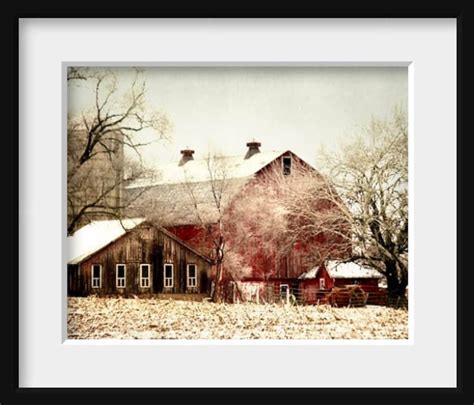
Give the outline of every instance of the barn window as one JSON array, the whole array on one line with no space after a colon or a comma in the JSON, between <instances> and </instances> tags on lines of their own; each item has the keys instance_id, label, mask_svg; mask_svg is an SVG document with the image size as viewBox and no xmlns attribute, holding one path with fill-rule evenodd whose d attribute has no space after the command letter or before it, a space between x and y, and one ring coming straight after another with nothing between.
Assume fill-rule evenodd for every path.
<instances>
[{"instance_id":1,"label":"barn window","mask_svg":"<svg viewBox=\"0 0 474 405\"><path fill-rule=\"evenodd\" d=\"M291 173L291 168L292 160L290 156L285 156L282 158L283 174L286 175L290 175Z\"/></svg>"},{"instance_id":2,"label":"barn window","mask_svg":"<svg viewBox=\"0 0 474 405\"><path fill-rule=\"evenodd\" d=\"M91 271L92 279L92 288L101 288L101 280L102 270L102 266L98 264L93 264L92 267Z\"/></svg>"},{"instance_id":3,"label":"barn window","mask_svg":"<svg viewBox=\"0 0 474 405\"><path fill-rule=\"evenodd\" d=\"M148 264L140 264L140 286L143 288L149 288L150 284L150 265Z\"/></svg>"},{"instance_id":4,"label":"barn window","mask_svg":"<svg viewBox=\"0 0 474 405\"><path fill-rule=\"evenodd\" d=\"M285 300L287 303L289 299L289 285L287 284L281 284L280 287L280 299Z\"/></svg>"},{"instance_id":5,"label":"barn window","mask_svg":"<svg viewBox=\"0 0 474 405\"><path fill-rule=\"evenodd\" d=\"M197 266L194 264L188 264L187 267L187 287L197 287Z\"/></svg>"},{"instance_id":6,"label":"barn window","mask_svg":"<svg viewBox=\"0 0 474 405\"><path fill-rule=\"evenodd\" d=\"M320 290L321 289L325 289L326 285L325 287L325 280L324 278L320 278L319 283Z\"/></svg>"},{"instance_id":7,"label":"barn window","mask_svg":"<svg viewBox=\"0 0 474 405\"><path fill-rule=\"evenodd\" d=\"M126 284L126 265L124 264L117 264L116 267L116 287L119 288L125 288Z\"/></svg>"},{"instance_id":8,"label":"barn window","mask_svg":"<svg viewBox=\"0 0 474 405\"><path fill-rule=\"evenodd\" d=\"M164 287L173 287L173 264L168 263L164 265Z\"/></svg>"}]
</instances>

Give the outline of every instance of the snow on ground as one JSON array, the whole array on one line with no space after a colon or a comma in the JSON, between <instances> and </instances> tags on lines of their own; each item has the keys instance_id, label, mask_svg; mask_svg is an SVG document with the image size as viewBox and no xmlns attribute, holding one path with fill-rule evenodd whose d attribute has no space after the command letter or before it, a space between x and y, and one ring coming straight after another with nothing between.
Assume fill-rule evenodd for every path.
<instances>
[{"instance_id":1,"label":"snow on ground","mask_svg":"<svg viewBox=\"0 0 474 405\"><path fill-rule=\"evenodd\" d=\"M182 301L152 298L98 298L93 296L84 298L68 297L68 338L73 339L319 339L408 339L408 311L401 309L396 309L377 306L368 306L364 308L334 308L327 306L291 306L247 303L241 304L217 304L209 302Z\"/></svg>"}]
</instances>

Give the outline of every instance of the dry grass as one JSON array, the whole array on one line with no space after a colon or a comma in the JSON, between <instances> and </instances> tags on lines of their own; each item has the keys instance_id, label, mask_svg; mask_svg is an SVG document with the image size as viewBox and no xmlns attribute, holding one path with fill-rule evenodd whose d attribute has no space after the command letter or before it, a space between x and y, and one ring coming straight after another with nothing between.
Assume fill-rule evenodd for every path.
<instances>
[{"instance_id":1,"label":"dry grass","mask_svg":"<svg viewBox=\"0 0 474 405\"><path fill-rule=\"evenodd\" d=\"M133 299L88 297L84 298L69 297L68 302L68 338L73 339L319 339L408 339L408 314L407 310L373 306L362 308L332 308L328 306L306 306L260 305L251 303L239 304L217 304L205 302L180 301L150 298Z\"/></svg>"}]
</instances>

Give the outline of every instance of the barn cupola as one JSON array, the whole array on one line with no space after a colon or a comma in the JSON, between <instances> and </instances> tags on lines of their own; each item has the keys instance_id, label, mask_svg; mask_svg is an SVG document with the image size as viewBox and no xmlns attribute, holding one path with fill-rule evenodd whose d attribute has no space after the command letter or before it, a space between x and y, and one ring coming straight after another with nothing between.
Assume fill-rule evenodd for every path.
<instances>
[{"instance_id":1,"label":"barn cupola","mask_svg":"<svg viewBox=\"0 0 474 405\"><path fill-rule=\"evenodd\" d=\"M179 166L181 166L185 164L187 162L191 160L194 160L193 156L194 152L195 151L188 148L185 149L181 150L180 152L182 156L180 162L179 161Z\"/></svg>"},{"instance_id":2,"label":"barn cupola","mask_svg":"<svg viewBox=\"0 0 474 405\"><path fill-rule=\"evenodd\" d=\"M260 153L260 149L259 148L261 145L261 143L254 140L252 142L248 142L246 145L248 148L247 152L245 156L245 159L247 159L254 155L255 154Z\"/></svg>"}]
</instances>

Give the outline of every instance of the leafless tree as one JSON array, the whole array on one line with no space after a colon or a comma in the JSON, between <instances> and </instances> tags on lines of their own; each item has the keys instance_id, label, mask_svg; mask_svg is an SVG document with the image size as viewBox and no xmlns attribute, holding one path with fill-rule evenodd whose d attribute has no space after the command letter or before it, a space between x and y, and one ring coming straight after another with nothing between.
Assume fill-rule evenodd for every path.
<instances>
[{"instance_id":1,"label":"leafless tree","mask_svg":"<svg viewBox=\"0 0 474 405\"><path fill-rule=\"evenodd\" d=\"M404 295L408 280L408 126L406 113L397 107L389 120L372 120L362 133L344 146L339 153L322 153L330 177L335 184L338 192L348 208L345 212L350 220L354 245L353 259L362 261L379 270L386 277L389 293L396 295Z\"/></svg>"},{"instance_id":2,"label":"leafless tree","mask_svg":"<svg viewBox=\"0 0 474 405\"><path fill-rule=\"evenodd\" d=\"M205 161L205 179L193 180L194 173L188 172L186 165L182 167L177 179L168 183L158 178L156 186L147 181L142 182L146 187L141 187L142 181L138 181L131 187L127 187L127 193L134 202L127 209L128 215L146 217L148 222L160 227L170 228L176 226L192 224L200 233L199 250L213 259L215 268L215 286L212 299L219 302L222 298L223 264L227 250L224 214L226 205L233 194L232 188L234 187L232 180L227 177L227 169L221 158L209 155Z\"/></svg>"},{"instance_id":3,"label":"leafless tree","mask_svg":"<svg viewBox=\"0 0 474 405\"><path fill-rule=\"evenodd\" d=\"M129 203L123 199L123 187L130 182L151 175L144 166L140 154L141 148L156 140L166 138L171 125L164 114L147 110L145 101L146 83L141 77L141 73L137 70L128 91L123 92L123 86L119 86L117 77L112 70L75 67L69 67L68 72L68 87L71 92L73 86L81 86L91 91L91 107L84 111L68 114L68 234L72 233L81 224L86 223L100 214L108 216L120 216L123 208ZM140 135L146 130L151 131L154 135L152 140L146 142ZM129 151L135 152L135 158L130 157Z\"/></svg>"},{"instance_id":4,"label":"leafless tree","mask_svg":"<svg viewBox=\"0 0 474 405\"><path fill-rule=\"evenodd\" d=\"M87 67L81 67L69 66L67 72L67 82L71 82L75 80L86 80L93 76L90 71L91 70Z\"/></svg>"},{"instance_id":5,"label":"leafless tree","mask_svg":"<svg viewBox=\"0 0 474 405\"><path fill-rule=\"evenodd\" d=\"M257 246L266 257L271 258L277 262L281 259L296 252L305 260L307 267L317 265L329 258L341 258L350 255L351 247L349 219L346 207L330 182L317 171L303 162L294 158L290 175L285 175L281 169L280 162L275 162L260 176L248 185L245 191L234 203L231 210L234 220L233 233L248 246ZM273 274L265 274L266 278Z\"/></svg>"},{"instance_id":6,"label":"leafless tree","mask_svg":"<svg viewBox=\"0 0 474 405\"><path fill-rule=\"evenodd\" d=\"M206 159L206 164L208 175L208 181L204 183L201 182L195 183L189 180L185 172L186 180L184 184L194 212L200 225L207 231L207 239L212 247L212 257L214 261L215 269L215 286L212 298L214 302L220 302L223 298L224 261L226 256L226 223L224 219L224 215L232 185L228 175L228 169L223 160L215 156L208 155Z\"/></svg>"},{"instance_id":7,"label":"leafless tree","mask_svg":"<svg viewBox=\"0 0 474 405\"><path fill-rule=\"evenodd\" d=\"M397 296L404 295L408 280L408 146L407 116L403 111L396 109L392 118L386 121L373 119L360 135L355 137L337 152L322 152L321 157L323 172L319 172L296 160L292 166L291 175L284 175L277 164L249 185L232 207L232 235L247 241L246 246L257 246L269 257L285 256L297 245L306 251L306 258L316 264L328 259L357 261L374 267L386 277L389 293Z\"/></svg>"},{"instance_id":8,"label":"leafless tree","mask_svg":"<svg viewBox=\"0 0 474 405\"><path fill-rule=\"evenodd\" d=\"M314 264L321 262L323 256L342 254L335 252L336 248L350 250L348 221L341 221L340 215L334 220L335 214L331 212L338 207L329 206L328 192L320 190L328 186L323 177L313 169L302 163L294 162L291 176L284 175L279 161L266 168L264 173L252 179L239 179L231 178L225 159L209 156L206 161L209 181L205 183L186 180L183 185L190 200L189 211L196 215L195 219L207 232L207 236L212 247L216 270L214 297L215 302L223 298L225 280L237 281L252 273L252 257L261 253L270 261L274 263L273 270L277 270L279 260L293 252L297 244L305 249L304 256L313 260ZM268 278L274 275L268 267L262 277ZM342 205L338 198L334 196L334 200ZM337 233L342 233L344 237L338 237ZM319 220L319 227L313 222ZM320 238L323 233L326 239Z\"/></svg>"},{"instance_id":9,"label":"leafless tree","mask_svg":"<svg viewBox=\"0 0 474 405\"><path fill-rule=\"evenodd\" d=\"M68 185L67 199L68 203L68 235L73 233L81 225L97 219L122 219L125 210L144 193L144 189L132 196L123 193L123 187L134 181L140 180L147 176L151 177L153 174L139 163L127 160L119 163L107 160L97 161L92 160L82 165L80 170L75 171L74 175Z\"/></svg>"}]
</instances>

